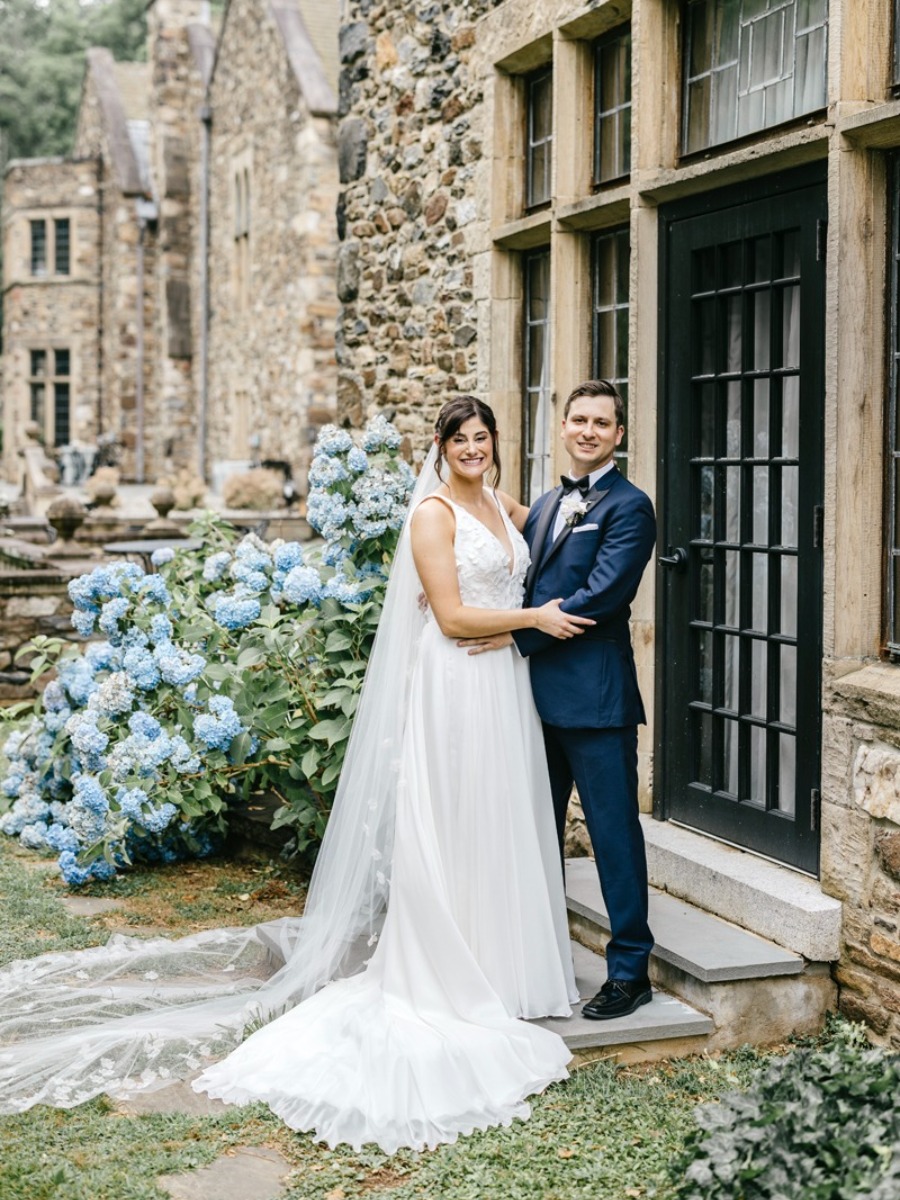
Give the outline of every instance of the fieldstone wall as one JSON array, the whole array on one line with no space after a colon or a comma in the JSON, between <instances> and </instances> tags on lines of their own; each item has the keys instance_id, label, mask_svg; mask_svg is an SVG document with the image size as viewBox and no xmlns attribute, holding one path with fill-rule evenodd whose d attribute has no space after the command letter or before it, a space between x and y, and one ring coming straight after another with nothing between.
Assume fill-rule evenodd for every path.
<instances>
[{"instance_id":1,"label":"fieldstone wall","mask_svg":"<svg viewBox=\"0 0 900 1200\"><path fill-rule=\"evenodd\" d=\"M4 291L3 474L11 482L20 481L23 471L19 450L25 445L24 427L30 419L30 350L70 349L71 439L91 442L96 435L98 391L97 350L99 254L98 165L95 160L66 161L47 159L10 162L5 173L3 197ZM30 219L52 220L63 217L70 219L70 274L55 277L52 262L45 276L32 277ZM44 405L52 404L52 392L48 387Z\"/></svg>"},{"instance_id":2,"label":"fieldstone wall","mask_svg":"<svg viewBox=\"0 0 900 1200\"><path fill-rule=\"evenodd\" d=\"M836 970L842 1012L853 1019L864 1020L884 1044L900 1049L900 683L894 666L879 663L847 675L830 684L823 745L822 884L825 891L843 901L843 952Z\"/></svg>"},{"instance_id":3,"label":"fieldstone wall","mask_svg":"<svg viewBox=\"0 0 900 1200\"><path fill-rule=\"evenodd\" d=\"M86 75L74 152L76 157L90 156L100 160L101 222L101 291L99 335L103 348L100 378L99 421L102 431L116 434L122 446L121 467L124 479L135 478L136 414L139 346L138 323L143 325L143 382L145 429L158 428L153 408L156 388L156 337L155 294L156 248L152 230L146 228L142 232L136 204L137 194L123 191L121 175L111 151L99 87L115 87L113 80L105 78L110 61L95 60ZM154 460L152 440L148 439L144 471L152 478L161 468ZM139 250L143 253L142 305L138 305Z\"/></svg>"},{"instance_id":4,"label":"fieldstone wall","mask_svg":"<svg viewBox=\"0 0 900 1200\"><path fill-rule=\"evenodd\" d=\"M334 418L336 382L334 343L338 304L335 286L337 171L334 118L311 114L286 49L285 39L266 0L231 0L222 32L208 98L213 113L210 194L210 364L208 460L271 459L290 461L301 488L318 428ZM249 279L242 293L237 266L235 175L249 179Z\"/></svg>"},{"instance_id":5,"label":"fieldstone wall","mask_svg":"<svg viewBox=\"0 0 900 1200\"><path fill-rule=\"evenodd\" d=\"M478 309L475 297L472 227L479 213L476 194L485 145L482 79L483 66L475 48L475 21L496 5L496 0L477 0L464 6L448 2L389 4L350 0L341 34L340 126L339 149L342 190L339 205L338 292L342 305L338 339L340 417L358 426L371 408L394 410L398 426L409 436L418 455L427 441L437 409L450 394L484 389L486 380L478 371Z\"/></svg>"},{"instance_id":6,"label":"fieldstone wall","mask_svg":"<svg viewBox=\"0 0 900 1200\"><path fill-rule=\"evenodd\" d=\"M41 688L29 683L27 658L15 662L16 653L35 636L62 637L75 642L81 640L72 628L70 617L73 607L67 592L68 581L93 565L82 563L71 569L60 565L38 570L11 570L0 566L0 705L31 699Z\"/></svg>"}]
</instances>

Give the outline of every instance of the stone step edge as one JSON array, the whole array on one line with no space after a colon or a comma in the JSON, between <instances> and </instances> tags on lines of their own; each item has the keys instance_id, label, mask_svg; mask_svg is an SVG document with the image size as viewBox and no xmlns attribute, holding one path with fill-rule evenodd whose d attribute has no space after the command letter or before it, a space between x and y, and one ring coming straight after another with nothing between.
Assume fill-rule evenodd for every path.
<instances>
[{"instance_id":1,"label":"stone step edge","mask_svg":"<svg viewBox=\"0 0 900 1200\"><path fill-rule=\"evenodd\" d=\"M635 1046L646 1042L677 1041L684 1039L707 1037L715 1031L715 1025L711 1018L670 994L654 988L652 1001L628 1016L608 1021L588 1020L580 1015L581 1004L599 990L606 978L606 964L604 958L578 943L572 945L577 983L581 997L570 1018L544 1018L531 1022L559 1034L570 1049L578 1051L604 1047Z\"/></svg>"},{"instance_id":2,"label":"stone step edge","mask_svg":"<svg viewBox=\"0 0 900 1200\"><path fill-rule=\"evenodd\" d=\"M675 896L770 941L812 962L833 962L841 957L842 902L825 894L817 880L678 825L641 814L647 852L650 883Z\"/></svg>"},{"instance_id":3,"label":"stone step edge","mask_svg":"<svg viewBox=\"0 0 900 1200\"><path fill-rule=\"evenodd\" d=\"M651 927L657 939L650 957L675 967L703 983L724 983L801 974L805 967L803 958L720 918L661 891L650 888ZM567 873L566 903L570 913L604 932L609 933L610 925L592 860L570 860ZM690 946L698 937L713 943L737 942L739 952L717 965L701 962ZM683 937L670 929L682 919L682 912L686 906L692 909L693 930Z\"/></svg>"}]
</instances>

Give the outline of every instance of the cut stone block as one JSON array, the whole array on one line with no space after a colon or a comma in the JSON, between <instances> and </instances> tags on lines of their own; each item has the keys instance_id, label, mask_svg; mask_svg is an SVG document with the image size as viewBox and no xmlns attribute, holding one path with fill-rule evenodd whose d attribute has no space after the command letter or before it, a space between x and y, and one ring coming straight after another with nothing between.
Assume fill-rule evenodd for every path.
<instances>
[{"instance_id":1,"label":"cut stone block","mask_svg":"<svg viewBox=\"0 0 900 1200\"><path fill-rule=\"evenodd\" d=\"M841 955L841 902L823 893L818 881L682 827L642 816L651 884L757 934L809 960L819 962L836 961Z\"/></svg>"},{"instance_id":2,"label":"cut stone block","mask_svg":"<svg viewBox=\"0 0 900 1200\"><path fill-rule=\"evenodd\" d=\"M157 1185L175 1200L274 1200L282 1194L285 1177L291 1169L290 1164L276 1151L263 1147L240 1147L221 1157L209 1166L188 1172L157 1177Z\"/></svg>"}]
</instances>

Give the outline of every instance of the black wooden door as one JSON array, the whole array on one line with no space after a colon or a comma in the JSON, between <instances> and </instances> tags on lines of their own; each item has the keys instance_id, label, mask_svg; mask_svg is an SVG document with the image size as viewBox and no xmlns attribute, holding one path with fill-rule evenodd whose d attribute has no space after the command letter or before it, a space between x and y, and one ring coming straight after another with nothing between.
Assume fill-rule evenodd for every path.
<instances>
[{"instance_id":1,"label":"black wooden door","mask_svg":"<svg viewBox=\"0 0 900 1200\"><path fill-rule=\"evenodd\" d=\"M660 520L657 802L664 816L815 874L818 869L821 650L825 186L810 172L783 176L767 195L742 188L661 211L661 295L662 299Z\"/></svg>"}]
</instances>

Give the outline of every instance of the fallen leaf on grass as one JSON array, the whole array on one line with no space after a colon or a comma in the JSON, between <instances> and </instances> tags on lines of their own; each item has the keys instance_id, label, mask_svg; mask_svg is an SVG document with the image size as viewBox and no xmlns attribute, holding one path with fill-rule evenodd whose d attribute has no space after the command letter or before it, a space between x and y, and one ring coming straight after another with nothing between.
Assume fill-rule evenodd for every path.
<instances>
[{"instance_id":1,"label":"fallen leaf on grass","mask_svg":"<svg viewBox=\"0 0 900 1200\"><path fill-rule=\"evenodd\" d=\"M569 1159L578 1155L578 1150L573 1148L562 1148L557 1151L558 1157L565 1159Z\"/></svg>"},{"instance_id":2,"label":"fallen leaf on grass","mask_svg":"<svg viewBox=\"0 0 900 1200\"><path fill-rule=\"evenodd\" d=\"M625 1188L625 1196L633 1198L639 1197L643 1195L643 1188Z\"/></svg>"},{"instance_id":3,"label":"fallen leaf on grass","mask_svg":"<svg viewBox=\"0 0 900 1200\"><path fill-rule=\"evenodd\" d=\"M324 1200L345 1200L346 1194L342 1188L338 1187L325 1194Z\"/></svg>"}]
</instances>

